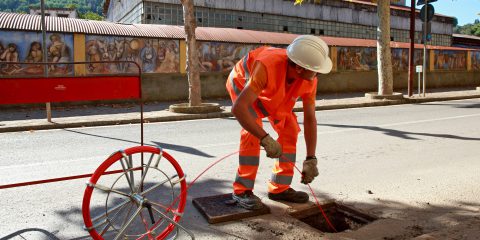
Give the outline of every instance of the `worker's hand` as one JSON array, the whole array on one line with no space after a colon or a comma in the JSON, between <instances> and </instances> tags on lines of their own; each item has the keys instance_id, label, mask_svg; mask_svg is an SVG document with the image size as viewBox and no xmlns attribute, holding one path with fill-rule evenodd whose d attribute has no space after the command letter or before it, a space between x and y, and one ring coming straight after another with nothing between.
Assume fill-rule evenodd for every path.
<instances>
[{"instance_id":1,"label":"worker's hand","mask_svg":"<svg viewBox=\"0 0 480 240\"><path fill-rule=\"evenodd\" d=\"M282 154L282 146L276 141L268 134L262 138L260 142L261 145L265 150L267 154L267 157L274 158L279 158Z\"/></svg>"},{"instance_id":2,"label":"worker's hand","mask_svg":"<svg viewBox=\"0 0 480 240\"><path fill-rule=\"evenodd\" d=\"M307 158L303 163L302 176L301 183L306 184L311 183L314 179L315 177L319 175L319 173L317 167L317 161L316 157L307 157Z\"/></svg>"}]
</instances>

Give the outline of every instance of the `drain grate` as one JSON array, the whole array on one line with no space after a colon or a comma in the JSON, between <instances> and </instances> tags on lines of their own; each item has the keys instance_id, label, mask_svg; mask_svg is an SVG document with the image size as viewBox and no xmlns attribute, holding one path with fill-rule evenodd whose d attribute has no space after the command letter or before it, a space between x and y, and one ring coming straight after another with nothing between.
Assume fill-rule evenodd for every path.
<instances>
[{"instance_id":1,"label":"drain grate","mask_svg":"<svg viewBox=\"0 0 480 240\"><path fill-rule=\"evenodd\" d=\"M367 214L353 208L334 202L333 202L322 205L322 208L332 224L338 232L342 232L348 230L353 230L357 229L374 221L378 219L377 217ZM312 207L295 212L290 213L291 216L298 219L307 224L323 232L331 233L335 232L327 223L323 215L320 210L317 206L312 206Z\"/></svg>"}]
</instances>

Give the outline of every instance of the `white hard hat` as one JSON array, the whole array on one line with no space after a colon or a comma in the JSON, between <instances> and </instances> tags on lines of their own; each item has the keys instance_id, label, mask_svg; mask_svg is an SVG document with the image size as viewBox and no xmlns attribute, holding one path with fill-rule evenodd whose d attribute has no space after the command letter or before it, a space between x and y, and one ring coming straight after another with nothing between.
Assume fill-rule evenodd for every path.
<instances>
[{"instance_id":1,"label":"white hard hat","mask_svg":"<svg viewBox=\"0 0 480 240\"><path fill-rule=\"evenodd\" d=\"M328 45L322 40L318 37L310 35L301 35L294 39L292 43L287 47L287 55L291 61L304 68L319 73L326 74L330 72L332 68L332 62L328 55L329 53Z\"/></svg>"}]
</instances>

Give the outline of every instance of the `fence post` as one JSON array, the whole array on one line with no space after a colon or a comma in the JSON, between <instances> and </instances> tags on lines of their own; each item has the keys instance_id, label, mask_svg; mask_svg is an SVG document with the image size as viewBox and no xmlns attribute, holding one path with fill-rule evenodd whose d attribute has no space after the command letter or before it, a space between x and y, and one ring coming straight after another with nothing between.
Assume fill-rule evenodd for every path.
<instances>
[{"instance_id":1,"label":"fence post","mask_svg":"<svg viewBox=\"0 0 480 240\"><path fill-rule=\"evenodd\" d=\"M468 50L470 51L467 51L467 62L466 60L467 66L467 71L472 71L472 51Z\"/></svg>"},{"instance_id":2,"label":"fence post","mask_svg":"<svg viewBox=\"0 0 480 240\"><path fill-rule=\"evenodd\" d=\"M185 74L186 72L186 44L185 40L180 40L179 45L180 63L179 65L180 69L180 73Z\"/></svg>"},{"instance_id":3,"label":"fence post","mask_svg":"<svg viewBox=\"0 0 480 240\"><path fill-rule=\"evenodd\" d=\"M74 62L85 62L86 60L86 47L85 34L78 33L74 33ZM85 76L86 74L86 68L85 64L74 64L74 76Z\"/></svg>"},{"instance_id":4,"label":"fence post","mask_svg":"<svg viewBox=\"0 0 480 240\"><path fill-rule=\"evenodd\" d=\"M331 47L330 50L330 54L333 65L332 67L332 71L335 72L337 71L337 47Z\"/></svg>"}]
</instances>

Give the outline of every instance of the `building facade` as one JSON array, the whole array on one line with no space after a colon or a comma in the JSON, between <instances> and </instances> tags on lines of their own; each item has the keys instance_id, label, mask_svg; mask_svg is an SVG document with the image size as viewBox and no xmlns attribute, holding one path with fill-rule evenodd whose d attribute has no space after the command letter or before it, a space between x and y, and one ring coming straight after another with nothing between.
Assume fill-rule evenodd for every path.
<instances>
[{"instance_id":1,"label":"building facade","mask_svg":"<svg viewBox=\"0 0 480 240\"><path fill-rule=\"evenodd\" d=\"M76 10L72 8L46 8L45 11L45 16L57 17L70 18L78 18L78 14ZM39 8L30 8L30 14L33 15L41 15L41 9Z\"/></svg>"},{"instance_id":2,"label":"building facade","mask_svg":"<svg viewBox=\"0 0 480 240\"><path fill-rule=\"evenodd\" d=\"M274 32L281 32L299 34L365 39L376 39L378 22L376 5L370 1L346 0L334 0L308 1L301 5L294 6L291 0L261 0L257 1L251 0L238 1L230 0L196 0L195 5L195 13L198 26L232 28ZM173 0L107 0L105 3L106 17L108 21L123 23L163 24L170 25L183 25L183 9L179 1ZM410 8L403 6L391 5L391 31L392 41L403 42L409 42L410 14ZM432 35L431 45L446 46L451 46L454 18L436 14L431 23ZM418 18L418 10L417 15L415 41L420 44L422 36L422 23ZM400 5L404 5L406 1L393 1Z\"/></svg>"}]
</instances>

